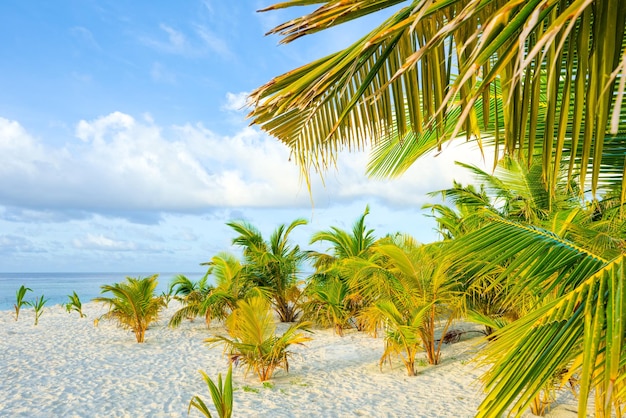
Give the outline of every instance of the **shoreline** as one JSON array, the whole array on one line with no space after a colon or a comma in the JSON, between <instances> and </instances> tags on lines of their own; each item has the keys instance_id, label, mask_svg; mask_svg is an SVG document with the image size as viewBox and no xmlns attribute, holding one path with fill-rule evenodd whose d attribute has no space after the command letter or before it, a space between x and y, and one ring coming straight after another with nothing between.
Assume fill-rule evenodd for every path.
<instances>
[{"instance_id":1,"label":"shoreline","mask_svg":"<svg viewBox=\"0 0 626 418\"><path fill-rule=\"evenodd\" d=\"M202 319L186 321L177 329L167 328L167 322L178 304L173 301L157 323L147 330L145 344L137 344L132 334L107 321L100 321L96 328L93 320L106 311L105 306L89 301L82 306L88 318L80 318L76 312L69 313L60 305L46 306L38 326L34 326L34 314L25 309L16 323L12 311L0 311L0 374L5 376L0 393L0 416L27 417L185 417L191 396L198 395L212 408L210 394L198 370L204 370L212 379L227 372L228 365L220 346L210 348L202 341L213 333L226 332L221 324L207 329ZM470 360L475 349L475 338L444 346L442 365L421 367L418 376L409 377L400 362L395 362L392 369L386 362L380 370L379 363L384 341L352 330L341 337L328 330L314 330L311 341L293 349L294 354L289 363L289 373L279 370L269 384L263 386L252 373L245 377L243 368L233 368L234 400L234 417L351 417L367 416L388 417L472 417L483 396L478 382L481 372ZM551 417L575 416L573 397L563 392L563 403L552 410ZM192 409L190 417L200 417L199 413Z\"/></svg>"}]
</instances>

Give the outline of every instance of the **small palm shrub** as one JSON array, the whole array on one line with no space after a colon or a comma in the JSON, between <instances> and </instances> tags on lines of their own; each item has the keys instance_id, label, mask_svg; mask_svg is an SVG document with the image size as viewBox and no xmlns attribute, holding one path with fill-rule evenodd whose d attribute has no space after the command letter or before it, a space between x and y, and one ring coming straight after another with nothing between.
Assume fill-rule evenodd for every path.
<instances>
[{"instance_id":1,"label":"small palm shrub","mask_svg":"<svg viewBox=\"0 0 626 418\"><path fill-rule=\"evenodd\" d=\"M233 403L232 365L230 365L224 383L222 380L222 375L218 373L218 380L216 385L206 373L200 371L210 391L211 397L219 418L228 418L232 417ZM212 418L212 415L205 403L199 396L194 396L190 402L188 410L188 415L192 407L193 407L200 411L206 418Z\"/></svg>"},{"instance_id":2,"label":"small palm shrub","mask_svg":"<svg viewBox=\"0 0 626 418\"><path fill-rule=\"evenodd\" d=\"M16 295L16 303L14 304L15 314L15 318L16 322L18 320L20 311L22 306L30 304L28 302L24 300L24 297L27 291L32 291L32 289L28 288L23 285L17 290Z\"/></svg>"},{"instance_id":3,"label":"small palm shrub","mask_svg":"<svg viewBox=\"0 0 626 418\"><path fill-rule=\"evenodd\" d=\"M262 382L270 379L277 368L283 368L288 372L288 360L291 355L288 347L295 344L302 344L311 339L301 334L301 330L307 331L310 324L305 322L291 325L282 336L276 336L276 325L270 304L266 299L260 296L256 296L249 299L239 301L237 307L227 319L226 324L230 338L222 336L217 336L204 340L211 345L224 344L230 360L236 364L240 363L247 366L246 374L252 369Z\"/></svg>"},{"instance_id":4,"label":"small palm shrub","mask_svg":"<svg viewBox=\"0 0 626 418\"><path fill-rule=\"evenodd\" d=\"M83 318L87 316L82 312L82 304L79 297L75 291L73 291L73 294L68 296L69 301L64 305L68 313L72 313L70 312L75 311L81 316L79 317Z\"/></svg>"},{"instance_id":5,"label":"small palm shrub","mask_svg":"<svg viewBox=\"0 0 626 418\"><path fill-rule=\"evenodd\" d=\"M49 299L44 299L44 295L42 295L38 298L37 298L32 302L27 303L29 304L34 308L35 312L35 318L34 325L38 325L38 323L39 319L43 312L43 308L46 303Z\"/></svg>"},{"instance_id":6,"label":"small palm shrub","mask_svg":"<svg viewBox=\"0 0 626 418\"><path fill-rule=\"evenodd\" d=\"M168 294L181 303L182 307L174 315L170 320L169 326L174 327L178 327L184 318L192 322L198 316L204 314L204 302L213 288L208 284L208 274L199 279L196 283L183 275L176 275L170 284Z\"/></svg>"},{"instance_id":7,"label":"small palm shrub","mask_svg":"<svg viewBox=\"0 0 626 418\"><path fill-rule=\"evenodd\" d=\"M138 343L143 343L145 338L145 332L149 325L158 319L159 312L165 305L163 298L155 296L155 290L158 284L157 279L158 275L154 275L146 278L137 278L127 277L125 282L101 286L103 293L112 293L114 297L99 297L92 300L109 305L109 311L100 318L117 321L120 326L133 331Z\"/></svg>"},{"instance_id":8,"label":"small palm shrub","mask_svg":"<svg viewBox=\"0 0 626 418\"><path fill-rule=\"evenodd\" d=\"M169 326L176 327L186 318L203 315L208 329L212 320L225 320L237 306L237 302L247 295L262 293L262 288L250 286L243 276L243 266L237 257L227 252L222 252L212 257L209 262L201 264L209 266L207 273L202 280L206 281L208 277L212 277L216 285L215 287L203 285L206 291L189 292L181 301L183 306L170 319Z\"/></svg>"},{"instance_id":9,"label":"small palm shrub","mask_svg":"<svg viewBox=\"0 0 626 418\"><path fill-rule=\"evenodd\" d=\"M346 284L337 277L334 277L327 281L322 283L313 283L306 289L305 294L309 299L303 304L303 318L310 320L316 324L325 328L331 327L338 335L343 336L343 330L351 327L352 314L349 304L349 290Z\"/></svg>"}]
</instances>

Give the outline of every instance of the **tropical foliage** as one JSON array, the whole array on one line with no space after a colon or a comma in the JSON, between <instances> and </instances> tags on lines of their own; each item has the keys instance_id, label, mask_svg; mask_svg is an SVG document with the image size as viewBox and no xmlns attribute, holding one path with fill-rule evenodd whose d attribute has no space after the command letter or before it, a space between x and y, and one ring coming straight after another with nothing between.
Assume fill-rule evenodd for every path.
<instances>
[{"instance_id":1,"label":"tropical foliage","mask_svg":"<svg viewBox=\"0 0 626 418\"><path fill-rule=\"evenodd\" d=\"M64 305L68 313L70 313L73 311L77 312L81 318L87 317L85 316L87 315L83 313L82 308L82 303L79 297L75 291L73 291L73 294L68 296L69 301Z\"/></svg>"},{"instance_id":2,"label":"tropical foliage","mask_svg":"<svg viewBox=\"0 0 626 418\"><path fill-rule=\"evenodd\" d=\"M28 302L24 300L24 297L28 291L32 291L32 289L28 288L23 285L21 285L19 289L16 292L16 302L14 305L15 314L15 318L16 322L18 320L20 311L22 306L27 305L28 305Z\"/></svg>"},{"instance_id":3,"label":"tropical foliage","mask_svg":"<svg viewBox=\"0 0 626 418\"><path fill-rule=\"evenodd\" d=\"M222 380L222 374L218 374L217 384L203 371L200 372L209 390L215 408L219 418L229 418L232 416L233 404L232 365L230 365L224 383ZM194 396L189 403L188 414L193 406L195 408L207 418L211 418L212 416L209 409L203 400L198 396Z\"/></svg>"},{"instance_id":4,"label":"tropical foliage","mask_svg":"<svg viewBox=\"0 0 626 418\"><path fill-rule=\"evenodd\" d=\"M621 207L626 198L624 154L626 150L626 11L618 1L584 0L547 1L455 0L308 1L288 0L265 10L317 4L309 13L272 29L287 42L387 8L389 17L351 46L272 80L252 93L252 121L287 145L305 174L328 166L342 149L358 149L374 145L368 173L375 176L393 176L405 172L418 158L462 134L469 140L492 144L497 162L502 154L514 157L531 169L535 160L540 162L538 190L546 199L507 200L500 217L543 227L538 229L506 221L490 221L488 212L468 218L473 210L460 214L468 223L454 223L455 213L443 207L434 209L446 218L445 231L456 238L454 258L469 262L461 253L473 259L473 270L464 276L488 289L502 289L508 302L517 297L530 302L528 313L496 332L489 354L498 360L487 380L489 395L481 407L481 416L499 416L511 407L519 415L556 376L581 375L579 414L584 417L588 395L595 392L597 415L621 414L624 354L621 305L623 297ZM576 194L593 198L590 206L555 209L559 195L568 198ZM565 195L560 187L563 172L566 178ZM480 199L483 190L466 190ZM608 206L597 200L611 195Z\"/></svg>"},{"instance_id":5,"label":"tropical foliage","mask_svg":"<svg viewBox=\"0 0 626 418\"><path fill-rule=\"evenodd\" d=\"M162 297L155 296L155 291L158 283L157 280L158 275L154 275L146 278L140 278L127 277L125 282L101 286L101 293L111 293L112 297L100 297L94 298L94 302L99 302L109 306L109 311L100 317L102 318L116 321L123 328L132 330L138 343L143 343L145 339L145 333L151 323L157 320L159 315L160 310L165 306Z\"/></svg>"},{"instance_id":6,"label":"tropical foliage","mask_svg":"<svg viewBox=\"0 0 626 418\"><path fill-rule=\"evenodd\" d=\"M289 365L288 360L291 355L289 347L295 344L303 344L311 339L300 332L307 330L309 324L304 322L293 324L280 336L276 336L276 325L269 302L263 296L255 296L248 299L239 301L236 310L228 317L226 324L230 338L223 336L216 336L204 340L212 345L223 344L230 361L236 364L241 363L247 367L246 373L252 370L262 382L272 378L274 371L278 368L282 368L288 371Z\"/></svg>"},{"instance_id":7,"label":"tropical foliage","mask_svg":"<svg viewBox=\"0 0 626 418\"><path fill-rule=\"evenodd\" d=\"M43 313L43 309L48 299L44 299L44 295L41 295L38 299L37 297L34 301L27 303L30 305L34 308L35 316L34 325L37 326L40 318Z\"/></svg>"},{"instance_id":8,"label":"tropical foliage","mask_svg":"<svg viewBox=\"0 0 626 418\"><path fill-rule=\"evenodd\" d=\"M311 238L310 244L326 242L331 245L327 253L315 251L307 251L307 258L312 261L315 272L310 278L305 293L307 300L303 306L305 318L325 327L332 326L339 335L343 335L343 330L354 324L360 331L364 325L358 321L359 313L363 308L365 300L357 288L351 287L348 279L353 273L350 268L346 268L346 263L353 258L367 258L371 253L371 249L376 241L373 230L368 228L365 223L365 219L369 213L369 207L366 207L364 212L355 222L350 232L336 227L314 233Z\"/></svg>"},{"instance_id":9,"label":"tropical foliage","mask_svg":"<svg viewBox=\"0 0 626 418\"><path fill-rule=\"evenodd\" d=\"M318 4L316 8L269 31L283 36L283 43L384 10L389 17L347 48L279 76L252 92L250 100L254 107L250 115L253 121L289 147L307 176L310 170L328 167L341 149L359 149L374 144L370 168L371 175L390 176L402 173L420 157L462 134L467 138L493 144L496 156L503 152L529 161L541 159L542 175L553 197L563 161L568 165L568 178L578 176L580 185L590 181L594 195L599 186L622 185L626 139L626 102L624 98L626 74L626 14L618 1L586 0L547 1L459 0L435 2L428 0L393 0L313 1L287 0L264 10Z\"/></svg>"},{"instance_id":10,"label":"tropical foliage","mask_svg":"<svg viewBox=\"0 0 626 418\"><path fill-rule=\"evenodd\" d=\"M495 337L484 353L484 361L494 365L484 379L489 393L481 405L479 416L489 417L501 415L510 407L517 416L521 414L558 375L563 385L573 378L579 381L579 413L584 416L590 395L595 394L596 416L611 416L611 411L620 415L625 401L624 366L626 359L624 320L626 316L624 255L607 260L549 232L500 219L494 218L490 224L460 239L454 245L455 255L467 266L472 265L472 260L479 259L506 266L498 278L511 284L509 297L514 298L530 293L534 294L538 302L533 310L495 333ZM480 271L483 261L474 264Z\"/></svg>"},{"instance_id":11,"label":"tropical foliage","mask_svg":"<svg viewBox=\"0 0 626 418\"><path fill-rule=\"evenodd\" d=\"M174 277L170 284L168 293L181 303L182 307L174 314L170 320L169 325L173 327L179 326L183 319L193 320L198 316L203 314L205 310L203 305L208 295L211 291L212 287L208 285L208 273L199 280L195 282L183 275L178 275Z\"/></svg>"},{"instance_id":12,"label":"tropical foliage","mask_svg":"<svg viewBox=\"0 0 626 418\"><path fill-rule=\"evenodd\" d=\"M380 363L394 355L400 355L409 375L416 375L415 363L417 352L425 351L428 364L439 364L444 337L437 339L436 330L445 335L453 319L458 315L460 307L460 295L458 283L447 274L445 263L441 262L440 251L436 245L420 245L409 237L401 235L383 240L373 248L373 256L368 259L353 259L353 286L358 287L370 302L369 306L361 314L370 331L374 331L380 328L385 328L385 349Z\"/></svg>"},{"instance_id":13,"label":"tropical foliage","mask_svg":"<svg viewBox=\"0 0 626 418\"><path fill-rule=\"evenodd\" d=\"M244 276L247 283L252 286L267 294L282 322L294 322L298 317L300 310L300 300L302 295L298 277L305 254L298 245L292 245L289 240L289 236L296 227L308 223L303 219L298 219L287 225L280 225L271 235L269 241L265 241L259 230L249 223L242 221L234 221L227 224L237 232L238 236L233 239L233 244L243 249L244 263Z\"/></svg>"}]
</instances>

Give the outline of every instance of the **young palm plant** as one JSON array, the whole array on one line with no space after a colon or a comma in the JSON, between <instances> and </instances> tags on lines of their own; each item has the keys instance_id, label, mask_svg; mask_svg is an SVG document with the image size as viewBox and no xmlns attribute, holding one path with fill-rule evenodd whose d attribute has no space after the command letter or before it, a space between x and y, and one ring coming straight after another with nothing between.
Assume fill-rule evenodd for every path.
<instances>
[{"instance_id":1,"label":"young palm plant","mask_svg":"<svg viewBox=\"0 0 626 418\"><path fill-rule=\"evenodd\" d=\"M73 291L73 294L68 296L69 301L65 304L65 307L68 313L72 313L70 312L75 311L81 316L79 317L83 318L87 316L82 312L82 303L79 297L75 291Z\"/></svg>"},{"instance_id":2,"label":"young palm plant","mask_svg":"<svg viewBox=\"0 0 626 418\"><path fill-rule=\"evenodd\" d=\"M100 297L94 298L95 302L103 303L109 306L109 311L101 316L102 318L116 321L123 328L132 330L138 343L143 343L145 339L145 333L150 324L157 320L160 311L164 306L163 298L155 296L155 292L157 285L157 274L146 278L137 278L127 277L125 282L118 283L111 285L102 285L102 293L111 293L113 297Z\"/></svg>"},{"instance_id":3,"label":"young palm plant","mask_svg":"<svg viewBox=\"0 0 626 418\"><path fill-rule=\"evenodd\" d=\"M208 328L213 319L224 320L236 307L237 301L244 298L250 289L243 275L243 266L235 256L225 252L213 256L210 261L202 264L209 267L205 278L212 277L215 281L215 287L211 287L205 292L191 292L184 300L184 306L173 315L168 324L172 327L178 327L185 317L203 315Z\"/></svg>"},{"instance_id":4,"label":"young palm plant","mask_svg":"<svg viewBox=\"0 0 626 418\"><path fill-rule=\"evenodd\" d=\"M15 316L15 320L17 321L19 317L20 309L21 311L22 306L30 304L28 302L24 300L24 297L28 291L32 291L32 289L28 288L23 285L21 285L19 289L16 292L16 303L14 304Z\"/></svg>"},{"instance_id":5,"label":"young palm plant","mask_svg":"<svg viewBox=\"0 0 626 418\"><path fill-rule=\"evenodd\" d=\"M376 241L373 229L368 229L365 220L370 211L367 205L364 212L355 222L350 232L336 227L315 233L310 240L310 244L325 242L331 245L327 253L312 251L307 252L307 257L312 260L316 271L309 279L305 293L308 301L304 304L304 311L305 317L322 326L332 326L341 336L344 329L353 324L359 330L363 330L363 324L358 320L360 311L365 307L363 297L357 288L351 287L348 278L354 273L343 265L352 258L368 258L371 254L371 249Z\"/></svg>"},{"instance_id":6,"label":"young palm plant","mask_svg":"<svg viewBox=\"0 0 626 418\"><path fill-rule=\"evenodd\" d=\"M224 383L220 372L218 375L217 385L205 372L201 371L202 376L209 389L213 403L219 418L228 418L232 417L233 405L232 363L229 367ZM211 418L212 414L204 401L198 396L194 396L189 403L188 414L193 406L195 408L207 418Z\"/></svg>"},{"instance_id":7,"label":"young palm plant","mask_svg":"<svg viewBox=\"0 0 626 418\"><path fill-rule=\"evenodd\" d=\"M49 299L44 299L44 295L42 295L38 298L36 298L33 302L29 302L29 303L34 309L35 313L35 317L34 326L38 325L39 319L43 313L43 308L46 303Z\"/></svg>"},{"instance_id":8,"label":"young palm plant","mask_svg":"<svg viewBox=\"0 0 626 418\"><path fill-rule=\"evenodd\" d=\"M173 316L170 320L169 326L174 327L178 327L184 318L192 321L198 316L203 314L203 304L209 294L213 289L208 283L208 273L195 283L184 275L176 275L170 284L168 292L183 305Z\"/></svg>"},{"instance_id":9,"label":"young palm plant","mask_svg":"<svg viewBox=\"0 0 626 418\"><path fill-rule=\"evenodd\" d=\"M303 306L303 317L323 327L332 327L338 335L343 336L343 330L350 327L353 316L349 303L349 290L346 284L339 277L332 277L326 281L314 283L308 286L305 292L307 299Z\"/></svg>"},{"instance_id":10,"label":"young palm plant","mask_svg":"<svg viewBox=\"0 0 626 418\"><path fill-rule=\"evenodd\" d=\"M303 344L311 339L300 332L308 329L309 323L304 322L293 324L280 336L276 336L276 325L269 302L261 296L255 296L245 300L238 301L237 308L227 319L226 324L230 338L222 336L216 336L204 340L211 345L223 344L230 361L236 364L241 363L247 367L246 373L252 370L262 382L271 379L276 368L282 368L288 371L289 365L288 360L291 355L289 347L295 344Z\"/></svg>"},{"instance_id":11,"label":"young palm plant","mask_svg":"<svg viewBox=\"0 0 626 418\"><path fill-rule=\"evenodd\" d=\"M297 227L308 223L303 219L298 219L287 225L280 225L272 234L267 242L255 227L245 222L231 222L227 224L240 235L233 239L233 244L242 248L244 257L244 277L249 286L256 286L268 295L277 314L282 322L293 322L297 320L300 312L300 301L302 294L298 277L305 255L298 245L292 245L289 241L289 235Z\"/></svg>"},{"instance_id":12,"label":"young palm plant","mask_svg":"<svg viewBox=\"0 0 626 418\"><path fill-rule=\"evenodd\" d=\"M579 381L578 416L585 416L590 395L595 394L596 416L609 417L613 413L620 417L626 398L626 386L624 381L626 358L626 257L622 254L612 259L606 259L548 231L494 218L490 224L458 240L449 250L453 257L473 274L479 275L485 261L506 266L497 280L514 284L509 290L509 297L514 299L532 292L539 302L529 313L497 331L481 357L492 366L484 378L488 394L479 408L478 417L500 416L510 409L513 415L519 416L538 399L557 375L563 385L573 378ZM472 271L472 265L478 266L476 271Z\"/></svg>"},{"instance_id":13,"label":"young palm plant","mask_svg":"<svg viewBox=\"0 0 626 418\"><path fill-rule=\"evenodd\" d=\"M434 245L419 245L407 236L397 236L390 239L384 239L373 249L374 255L367 260L354 259L352 267L355 273L352 279L354 287L359 287L367 298L373 301L363 312L362 317L371 332L383 327L386 333L385 340L385 351L381 359L381 364L393 354L400 355L409 375L415 375L415 359L418 352L425 351L428 364L439 364L443 338L436 339L437 326L441 321L441 335L445 335L452 321L458 314L461 302L459 284L446 273L446 264L437 258L441 251Z\"/></svg>"}]
</instances>

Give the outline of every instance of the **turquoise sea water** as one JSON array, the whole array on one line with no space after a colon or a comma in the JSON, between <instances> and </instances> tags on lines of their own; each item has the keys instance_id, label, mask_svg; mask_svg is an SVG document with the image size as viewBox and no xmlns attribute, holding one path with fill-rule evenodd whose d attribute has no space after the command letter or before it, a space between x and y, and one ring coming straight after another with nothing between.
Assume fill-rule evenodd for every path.
<instances>
[{"instance_id":1,"label":"turquoise sea water","mask_svg":"<svg viewBox=\"0 0 626 418\"><path fill-rule=\"evenodd\" d=\"M24 300L31 301L42 295L48 300L45 306L67 303L68 295L75 291L84 304L100 294L101 286L105 284L111 284L124 281L127 276L134 277L145 277L150 276L154 273L0 273L0 310L12 310L16 297L16 292L20 286L24 285L33 291L26 294ZM193 281L199 280L205 272L186 273L159 273L157 293L160 293L168 288L170 281L178 274L183 274Z\"/></svg>"}]
</instances>

